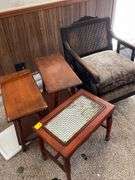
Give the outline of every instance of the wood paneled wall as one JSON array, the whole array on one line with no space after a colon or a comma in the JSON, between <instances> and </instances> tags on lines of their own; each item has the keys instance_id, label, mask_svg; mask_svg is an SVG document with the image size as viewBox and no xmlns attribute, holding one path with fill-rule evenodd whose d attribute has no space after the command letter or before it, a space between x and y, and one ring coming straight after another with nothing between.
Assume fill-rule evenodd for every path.
<instances>
[{"instance_id":1,"label":"wood paneled wall","mask_svg":"<svg viewBox=\"0 0 135 180\"><path fill-rule=\"evenodd\" d=\"M96 7L97 7L96 10L96 15L99 17L107 17L108 16L112 18L113 10L114 0L97 0Z\"/></svg>"},{"instance_id":2,"label":"wood paneled wall","mask_svg":"<svg viewBox=\"0 0 135 180\"><path fill-rule=\"evenodd\" d=\"M69 25L74 21L85 15L98 16L111 16L112 10L112 4L113 0L82 0L81 2L69 3L64 6L59 6L46 9L40 8L36 10L27 12L22 12L18 14L14 14L3 17L2 15L0 18L0 74L4 74L9 73L15 71L14 64L21 62L25 62L27 67L34 71L35 67L33 61L37 57L48 55L52 53L61 52L62 54L62 45L60 35L60 29L61 27Z\"/></svg>"}]
</instances>

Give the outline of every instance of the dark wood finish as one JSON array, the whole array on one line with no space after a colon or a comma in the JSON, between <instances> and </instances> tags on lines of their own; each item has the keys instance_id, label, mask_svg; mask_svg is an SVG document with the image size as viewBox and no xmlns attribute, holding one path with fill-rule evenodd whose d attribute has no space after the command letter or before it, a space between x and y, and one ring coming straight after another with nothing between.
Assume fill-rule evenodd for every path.
<instances>
[{"instance_id":1,"label":"dark wood finish","mask_svg":"<svg viewBox=\"0 0 135 180\"><path fill-rule=\"evenodd\" d=\"M97 0L99 1L94 0L63 0L62 2L56 3L47 4L42 6L34 7L29 7L31 8L1 13L0 14L0 74L5 74L10 73L15 71L14 64L22 62L26 62L26 67L33 71L37 70L32 61L37 57L49 55L52 53L60 52L61 54L63 51L60 35L60 28L69 25L80 18L87 15L92 16L97 16L95 15L104 16L109 16L112 10L109 5L113 0ZM102 4L100 1L103 1Z\"/></svg>"},{"instance_id":2,"label":"dark wood finish","mask_svg":"<svg viewBox=\"0 0 135 180\"><path fill-rule=\"evenodd\" d=\"M111 25L109 17L101 18L94 17L88 16L86 16L75 22L74 23L67 27L63 28L61 28L61 33L64 49L65 55L70 62L71 57L74 56L73 51L74 51L76 55L75 56L74 58L77 58L80 62L81 64L81 61L79 57L83 57L89 55L93 53L99 52L105 50L112 50L112 36L110 30L110 25ZM97 36L96 38L95 33L98 33L98 42L97 40ZM76 60L71 60L74 61ZM91 70L92 72L92 67ZM77 42L77 46L76 44Z\"/></svg>"},{"instance_id":3,"label":"dark wood finish","mask_svg":"<svg viewBox=\"0 0 135 180\"><path fill-rule=\"evenodd\" d=\"M135 47L133 50L132 48L131 60L134 61L135 55Z\"/></svg>"},{"instance_id":4,"label":"dark wood finish","mask_svg":"<svg viewBox=\"0 0 135 180\"><path fill-rule=\"evenodd\" d=\"M98 85L100 81L100 79L97 71L92 67L88 67L83 64L81 58L89 55L95 53L107 50L112 50L112 34L110 30L110 18L108 17L102 18L87 16L86 16L76 21L71 25L67 27L63 28L61 28L61 34L63 43L65 58L74 69L74 70L83 82L85 88L89 89L91 91L95 94L100 95L99 92ZM94 34L98 34L98 39L97 41L97 36Z\"/></svg>"},{"instance_id":5,"label":"dark wood finish","mask_svg":"<svg viewBox=\"0 0 135 180\"><path fill-rule=\"evenodd\" d=\"M50 56L40 58L35 61L40 72L42 77L45 84L46 91L49 93L52 93L60 91L71 87L76 86L81 84L81 81L74 72L65 60L63 56L59 54L55 54Z\"/></svg>"},{"instance_id":6,"label":"dark wood finish","mask_svg":"<svg viewBox=\"0 0 135 180\"><path fill-rule=\"evenodd\" d=\"M126 39L128 40L121 39L114 35L113 36L117 41L118 39L117 48L117 53L120 53L121 47L122 44L123 46L132 50L131 56L131 60L134 61L135 55L135 42L130 42L130 40Z\"/></svg>"},{"instance_id":7,"label":"dark wood finish","mask_svg":"<svg viewBox=\"0 0 135 180\"><path fill-rule=\"evenodd\" d=\"M67 180L71 180L71 171L70 158L66 158L68 159L64 159L64 163L65 171L67 178Z\"/></svg>"},{"instance_id":8,"label":"dark wood finish","mask_svg":"<svg viewBox=\"0 0 135 180\"><path fill-rule=\"evenodd\" d=\"M54 98L54 107L58 107L57 106L59 103L59 92L55 92L54 94L53 92Z\"/></svg>"},{"instance_id":9,"label":"dark wood finish","mask_svg":"<svg viewBox=\"0 0 135 180\"><path fill-rule=\"evenodd\" d=\"M40 121L42 123L42 127L39 129L35 129L35 130L39 137L43 140L42 143L44 144L44 142L50 145L58 154L59 155L54 156L50 155L50 153L46 150L45 146L39 146L41 147L41 151L45 157L47 153L51 158L55 162L66 172L67 178L69 180L71 179L70 156L71 157L74 152L84 143L97 128L107 119L107 127L106 140L109 140L112 122L111 118L110 118L114 109L114 105L111 104L103 100L92 94L85 91L85 90L81 90L72 96L62 104L59 106L44 118ZM67 107L76 99L82 95L83 95L97 102L97 103L101 103L105 107L98 116L95 117L95 119L89 123L70 141L70 143L65 145L59 141L57 141L59 140L50 134L43 126L47 123L64 109ZM60 165L57 156L58 158L60 154L63 157L64 161L64 166Z\"/></svg>"},{"instance_id":10,"label":"dark wood finish","mask_svg":"<svg viewBox=\"0 0 135 180\"><path fill-rule=\"evenodd\" d=\"M131 60L133 60L135 54L134 50L135 46L126 40L125 41L117 37L111 30L111 22L109 17L102 18L87 16L86 16L76 21L71 25L64 28L61 28L61 34L63 43L65 58L74 69L74 70L82 81L85 89L86 89L100 97L105 96L105 94L110 92L103 93L99 88L100 84L100 78L97 71L94 67L89 67L83 63L82 62L81 58L92 54L95 53L107 50L112 50L112 38L114 38L118 41L117 52L119 52L121 44L128 48L132 49L132 55ZM120 100L135 94L135 91L132 92L122 96L118 97L114 97L111 101L112 102L116 102ZM97 38L96 33L97 35L98 33L98 41ZM113 87L112 90L113 92Z\"/></svg>"},{"instance_id":11,"label":"dark wood finish","mask_svg":"<svg viewBox=\"0 0 135 180\"><path fill-rule=\"evenodd\" d=\"M105 137L106 141L109 141L110 139L110 135L112 124L112 115L110 118L109 116L106 122L107 122L106 130L107 128L106 137L106 139Z\"/></svg>"},{"instance_id":12,"label":"dark wood finish","mask_svg":"<svg viewBox=\"0 0 135 180\"><path fill-rule=\"evenodd\" d=\"M27 70L23 70L23 71L6 76L1 78L1 82L2 96L6 113L6 115L8 122L9 122L13 121L17 134L18 140L19 142L22 146L23 151L27 150L26 149L24 135L23 131L22 122L23 118L24 118L30 115L41 112L46 110L47 106L47 105L42 96L33 78L31 73ZM27 127L26 126L26 131L28 131Z\"/></svg>"},{"instance_id":13,"label":"dark wood finish","mask_svg":"<svg viewBox=\"0 0 135 180\"><path fill-rule=\"evenodd\" d=\"M14 124L17 136L19 142L22 146L22 150L25 151L26 151L25 139L23 135L22 126L20 119L16 119L18 120L14 120L13 123Z\"/></svg>"},{"instance_id":14,"label":"dark wood finish","mask_svg":"<svg viewBox=\"0 0 135 180\"><path fill-rule=\"evenodd\" d=\"M47 155L44 151L44 142L40 137L39 140L39 144L41 152L43 156L43 159L46 160L47 160Z\"/></svg>"},{"instance_id":15,"label":"dark wood finish","mask_svg":"<svg viewBox=\"0 0 135 180\"><path fill-rule=\"evenodd\" d=\"M120 53L120 42L118 40L117 45L117 53Z\"/></svg>"}]
</instances>

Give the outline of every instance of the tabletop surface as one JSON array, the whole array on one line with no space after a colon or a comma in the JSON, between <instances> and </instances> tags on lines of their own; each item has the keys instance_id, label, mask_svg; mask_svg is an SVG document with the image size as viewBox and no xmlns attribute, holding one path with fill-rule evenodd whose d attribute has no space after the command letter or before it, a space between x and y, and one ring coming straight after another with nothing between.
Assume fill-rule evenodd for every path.
<instances>
[{"instance_id":1,"label":"tabletop surface","mask_svg":"<svg viewBox=\"0 0 135 180\"><path fill-rule=\"evenodd\" d=\"M114 107L115 106L94 95L84 90L81 90L75 94L59 106L44 118L40 121L42 125L39 129L36 129L37 134L53 148L64 157L69 157L81 144L87 140L94 130L98 128L101 124L107 118L112 114Z\"/></svg>"},{"instance_id":2,"label":"tabletop surface","mask_svg":"<svg viewBox=\"0 0 135 180\"><path fill-rule=\"evenodd\" d=\"M8 121L16 120L16 119L35 113L43 110L47 108L47 105L42 96L39 89L38 88L35 81L32 76L32 75L29 71L25 70L24 71L6 76L3 79L3 81L1 85L2 91L2 96L5 109Z\"/></svg>"},{"instance_id":3,"label":"tabletop surface","mask_svg":"<svg viewBox=\"0 0 135 180\"><path fill-rule=\"evenodd\" d=\"M57 138L63 143L68 143L72 138L77 133L88 123L94 119L104 108L105 107L101 104L98 104L98 103L82 95L82 96L79 97L61 112L55 117L46 125L44 127L48 130Z\"/></svg>"},{"instance_id":4,"label":"tabletop surface","mask_svg":"<svg viewBox=\"0 0 135 180\"><path fill-rule=\"evenodd\" d=\"M48 93L51 93L56 92L60 90L66 89L80 84L82 83L81 81L72 69L65 60L63 56L58 54L54 55L53 55L46 57L42 57L38 59L35 61L37 65L42 77L45 84L46 89Z\"/></svg>"}]
</instances>

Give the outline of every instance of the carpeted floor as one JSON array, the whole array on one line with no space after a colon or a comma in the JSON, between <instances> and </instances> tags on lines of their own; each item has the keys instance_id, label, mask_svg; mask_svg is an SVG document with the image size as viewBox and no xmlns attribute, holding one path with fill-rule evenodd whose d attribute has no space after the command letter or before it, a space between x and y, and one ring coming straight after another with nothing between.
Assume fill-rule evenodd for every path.
<instances>
[{"instance_id":1,"label":"carpeted floor","mask_svg":"<svg viewBox=\"0 0 135 180\"><path fill-rule=\"evenodd\" d=\"M124 100L116 104L116 108L113 115L113 126L112 130L111 139L108 143L104 141L105 134L105 130L101 127L92 135L86 143L81 146L71 158L72 180L135 180L135 117L135 109L134 111L135 103L135 96ZM43 160L41 156L37 142L36 141L29 145L29 148L26 153L21 152L14 157L10 161L5 161L0 154L0 180L51 180L53 179L66 180L66 177L62 170L53 162L49 159L46 161ZM3 109L2 102L0 102L0 132L7 126L3 113ZM84 153L87 157L87 161L80 155Z\"/></svg>"}]
</instances>

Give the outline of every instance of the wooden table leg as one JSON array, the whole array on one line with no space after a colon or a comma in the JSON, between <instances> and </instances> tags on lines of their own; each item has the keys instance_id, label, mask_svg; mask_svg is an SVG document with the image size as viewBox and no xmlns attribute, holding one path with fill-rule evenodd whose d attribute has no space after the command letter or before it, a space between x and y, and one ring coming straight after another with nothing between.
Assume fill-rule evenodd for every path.
<instances>
[{"instance_id":1,"label":"wooden table leg","mask_svg":"<svg viewBox=\"0 0 135 180\"><path fill-rule=\"evenodd\" d=\"M39 137L39 144L42 155L43 159L46 160L47 160L47 154L45 152L44 142L41 137L40 139Z\"/></svg>"},{"instance_id":2,"label":"wooden table leg","mask_svg":"<svg viewBox=\"0 0 135 180\"><path fill-rule=\"evenodd\" d=\"M70 94L71 95L75 94L77 91L77 87L70 87L72 88L68 88L68 91Z\"/></svg>"},{"instance_id":3,"label":"wooden table leg","mask_svg":"<svg viewBox=\"0 0 135 180\"><path fill-rule=\"evenodd\" d=\"M49 109L48 108L39 112L38 113L39 118L41 119L49 113Z\"/></svg>"},{"instance_id":4,"label":"wooden table leg","mask_svg":"<svg viewBox=\"0 0 135 180\"><path fill-rule=\"evenodd\" d=\"M67 180L71 180L71 170L70 159L68 158L69 159L64 159L64 165L66 176L67 176Z\"/></svg>"},{"instance_id":5,"label":"wooden table leg","mask_svg":"<svg viewBox=\"0 0 135 180\"><path fill-rule=\"evenodd\" d=\"M54 108L58 106L59 102L59 92L55 92L54 95Z\"/></svg>"},{"instance_id":6,"label":"wooden table leg","mask_svg":"<svg viewBox=\"0 0 135 180\"><path fill-rule=\"evenodd\" d=\"M106 136L105 140L108 141L110 140L110 136L112 124L112 116L111 116L107 119L106 123L107 121L107 125L106 128L107 128L106 132Z\"/></svg>"},{"instance_id":7,"label":"wooden table leg","mask_svg":"<svg viewBox=\"0 0 135 180\"><path fill-rule=\"evenodd\" d=\"M45 85L43 81L43 91L45 94L46 90Z\"/></svg>"},{"instance_id":8,"label":"wooden table leg","mask_svg":"<svg viewBox=\"0 0 135 180\"><path fill-rule=\"evenodd\" d=\"M19 120L16 120L13 122L16 130L18 141L22 147L23 152L26 151L26 146L25 141L23 135L21 121L21 119L17 119Z\"/></svg>"}]
</instances>

